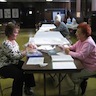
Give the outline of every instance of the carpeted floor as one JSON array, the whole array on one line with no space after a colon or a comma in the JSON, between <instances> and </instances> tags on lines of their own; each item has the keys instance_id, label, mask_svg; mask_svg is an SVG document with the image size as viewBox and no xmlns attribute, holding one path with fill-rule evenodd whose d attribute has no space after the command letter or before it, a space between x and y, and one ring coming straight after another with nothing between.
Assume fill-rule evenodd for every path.
<instances>
[{"instance_id":1,"label":"carpeted floor","mask_svg":"<svg viewBox=\"0 0 96 96\"><path fill-rule=\"evenodd\" d=\"M47 83L46 88L46 93L47 95L45 96L59 96L58 94L59 90L58 92L58 87L55 86L58 84L58 81L56 76L54 81L46 72L46 85ZM72 82L68 76L65 78L64 78L61 84L61 95L64 96L76 96L74 92L73 87L74 87ZM43 74L39 73L34 73L36 83L36 87L33 88L35 96L44 96L44 87ZM24 44L28 42L29 35L30 36L34 36L35 30L31 29L25 30L27 29L22 29L20 32L20 34L17 39L18 44L19 43L21 51L24 47ZM96 78L90 78L88 81L88 85L86 91L86 95L84 96L96 96ZM12 78L11 80L9 79L3 79L1 80L0 78L1 85L2 83L2 88L4 88L8 86L11 86L12 84ZM10 96L11 91L11 87L10 89L8 89L3 92L4 94L4 96ZM1 43L4 39L5 38L4 34L0 34L0 45ZM76 40L75 35L73 35L72 34L71 39L73 42L73 44ZM24 93L23 96L26 96ZM0 95L1 96L1 93Z\"/></svg>"},{"instance_id":2,"label":"carpeted floor","mask_svg":"<svg viewBox=\"0 0 96 96\"><path fill-rule=\"evenodd\" d=\"M59 96L58 93L59 95L58 87L55 86L59 83L58 82L56 78L55 77L55 82L47 73L46 75L46 84L47 82L46 87L46 93L47 95L45 96ZM73 88L73 84L71 80L67 77L62 81L61 86L61 96L78 96L76 95L75 94ZM44 96L44 85L43 78L43 74L39 73L36 73L34 74L36 83L36 87L33 88L33 89L35 96ZM95 87L96 83L96 79L94 78L92 78L88 80L88 85L86 91L85 96L96 96L96 85ZM12 82L12 80L5 79L7 80L3 79L4 80L0 81L2 83L2 87L4 88L10 86L11 86ZM3 91L4 95L5 96L10 96L11 91L11 87L10 89L7 89ZM23 96L27 96L24 94L23 92ZM83 95L78 95L81 96Z\"/></svg>"}]
</instances>

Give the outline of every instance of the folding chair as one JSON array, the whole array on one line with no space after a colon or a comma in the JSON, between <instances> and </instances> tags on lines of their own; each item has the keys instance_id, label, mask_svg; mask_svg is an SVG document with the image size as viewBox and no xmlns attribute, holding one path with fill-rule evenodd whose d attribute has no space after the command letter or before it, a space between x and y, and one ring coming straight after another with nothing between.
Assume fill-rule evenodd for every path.
<instances>
[{"instance_id":1,"label":"folding chair","mask_svg":"<svg viewBox=\"0 0 96 96\"><path fill-rule=\"evenodd\" d=\"M87 80L90 78L96 78L96 73L95 75L85 76L80 78L80 80L78 88L78 96L80 95L80 88L82 92L81 94L83 94L81 95L85 94L85 93L87 86ZM76 85L75 83L74 86L74 90L76 86Z\"/></svg>"},{"instance_id":2,"label":"folding chair","mask_svg":"<svg viewBox=\"0 0 96 96\"><path fill-rule=\"evenodd\" d=\"M3 92L8 89L13 87L12 86L11 84L10 86L3 88L5 89L2 88L1 79L11 79L9 78L5 78L1 76L0 77L0 88L1 96L4 96Z\"/></svg>"}]
</instances>

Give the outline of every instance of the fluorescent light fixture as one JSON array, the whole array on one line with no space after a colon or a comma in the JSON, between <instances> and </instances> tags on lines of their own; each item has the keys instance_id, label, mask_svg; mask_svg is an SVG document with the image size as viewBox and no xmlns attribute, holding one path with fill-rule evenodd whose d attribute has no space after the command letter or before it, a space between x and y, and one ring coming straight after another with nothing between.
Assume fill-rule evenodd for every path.
<instances>
[{"instance_id":1,"label":"fluorescent light fixture","mask_svg":"<svg viewBox=\"0 0 96 96\"><path fill-rule=\"evenodd\" d=\"M7 0L0 0L0 2L7 2Z\"/></svg>"},{"instance_id":2,"label":"fluorescent light fixture","mask_svg":"<svg viewBox=\"0 0 96 96\"><path fill-rule=\"evenodd\" d=\"M54 1L52 0L45 0L48 1Z\"/></svg>"}]
</instances>

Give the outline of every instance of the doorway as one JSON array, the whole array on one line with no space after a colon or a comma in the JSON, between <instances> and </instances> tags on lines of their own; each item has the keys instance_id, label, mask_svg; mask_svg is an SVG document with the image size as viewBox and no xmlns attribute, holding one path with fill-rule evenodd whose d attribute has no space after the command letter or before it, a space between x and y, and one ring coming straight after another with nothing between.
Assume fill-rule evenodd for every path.
<instances>
[{"instance_id":1,"label":"doorway","mask_svg":"<svg viewBox=\"0 0 96 96\"><path fill-rule=\"evenodd\" d=\"M21 19L21 28L35 28L35 8L31 7L33 8L26 7L28 8L23 8L21 11L20 17Z\"/></svg>"}]
</instances>

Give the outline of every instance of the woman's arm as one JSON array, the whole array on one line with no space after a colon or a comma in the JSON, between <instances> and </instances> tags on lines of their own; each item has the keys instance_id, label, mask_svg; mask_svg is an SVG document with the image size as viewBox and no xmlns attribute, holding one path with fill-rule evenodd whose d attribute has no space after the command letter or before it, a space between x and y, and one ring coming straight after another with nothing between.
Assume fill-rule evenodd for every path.
<instances>
[{"instance_id":1,"label":"woman's arm","mask_svg":"<svg viewBox=\"0 0 96 96\"><path fill-rule=\"evenodd\" d=\"M8 58L13 59L20 59L25 55L21 53L19 49L19 46L17 45L12 46L12 44L7 42L3 42L2 47L4 53Z\"/></svg>"},{"instance_id":2,"label":"woman's arm","mask_svg":"<svg viewBox=\"0 0 96 96\"><path fill-rule=\"evenodd\" d=\"M79 48L81 49L77 51L79 52L75 52L71 51L69 53L72 57L77 58L81 60L83 60L89 55L90 55L91 50L92 52L93 46L92 47L90 43L86 43L81 47L83 48ZM79 46L78 45L78 47L79 47Z\"/></svg>"}]
</instances>

